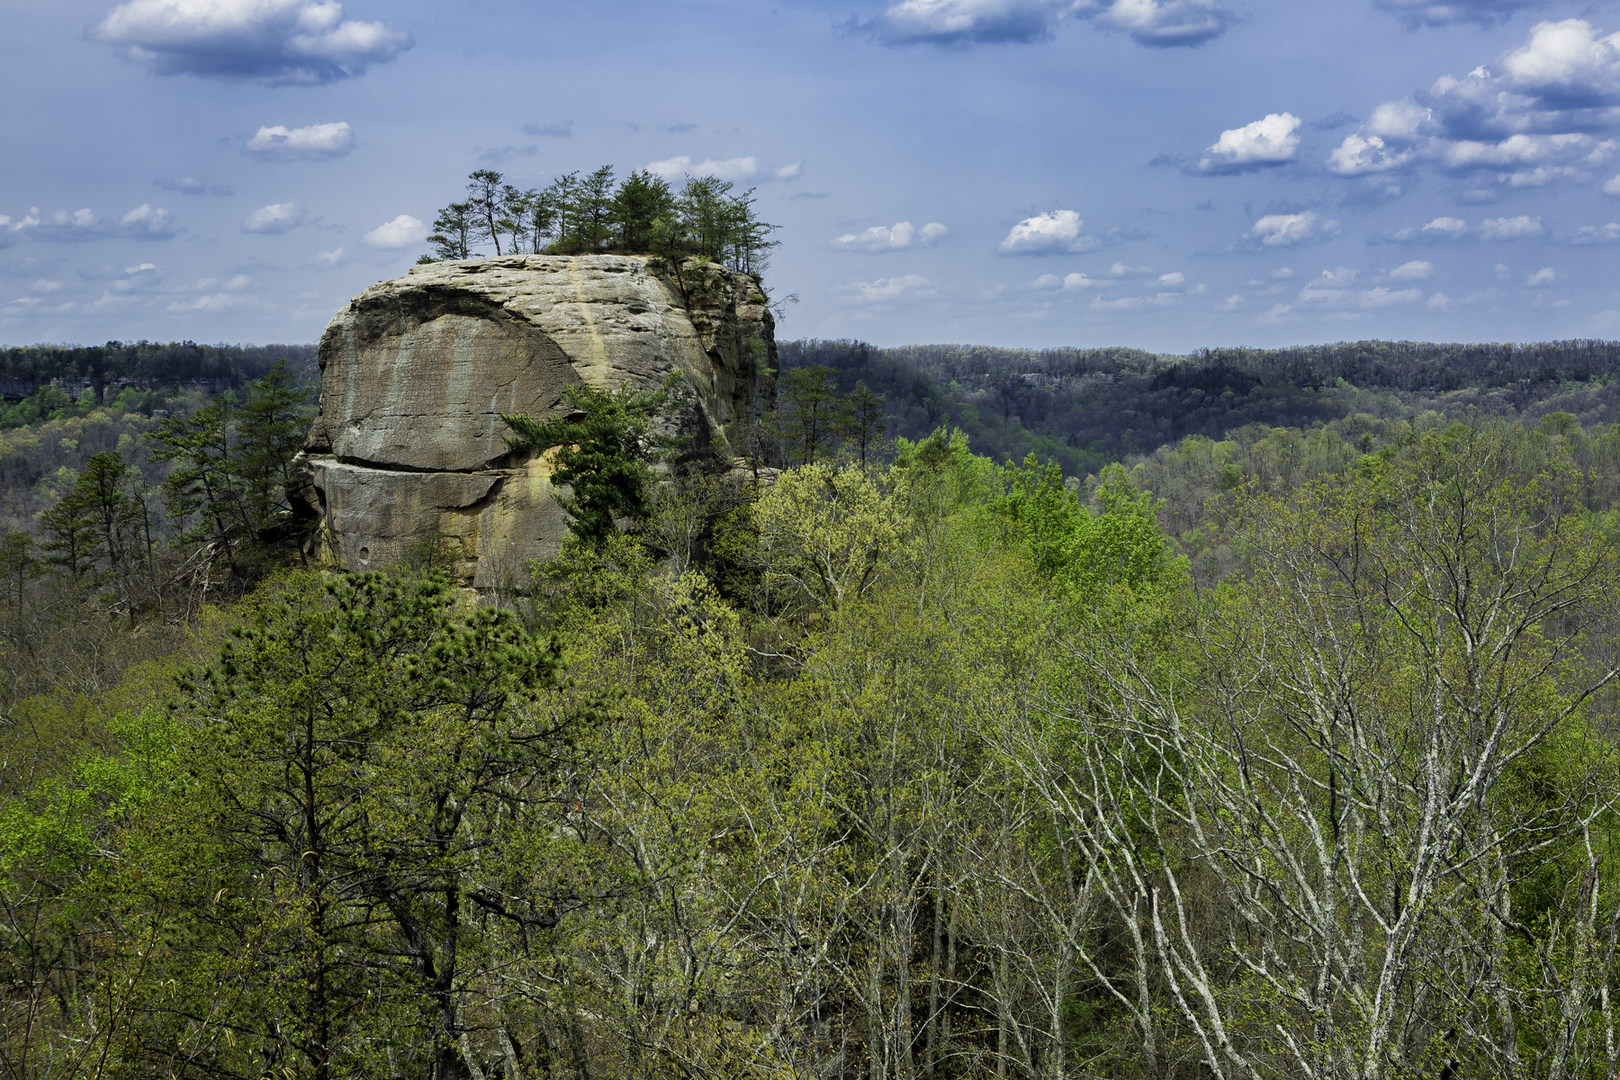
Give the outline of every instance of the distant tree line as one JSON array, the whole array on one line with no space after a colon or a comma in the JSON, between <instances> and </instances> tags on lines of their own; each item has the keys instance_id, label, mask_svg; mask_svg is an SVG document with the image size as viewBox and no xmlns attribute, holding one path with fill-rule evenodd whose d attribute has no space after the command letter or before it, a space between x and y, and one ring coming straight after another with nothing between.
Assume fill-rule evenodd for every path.
<instances>
[{"instance_id":1,"label":"distant tree line","mask_svg":"<svg viewBox=\"0 0 1620 1080\"><path fill-rule=\"evenodd\" d=\"M762 275L775 242L769 236L778 227L762 221L755 214L753 189L734 194L732 182L714 177L687 177L678 193L663 178L639 169L617 184L611 166L604 166L582 177L578 171L561 175L544 188L519 189L496 170L480 169L469 174L465 198L440 209L428 238L434 249L421 262L472 258L486 255L631 253L657 255L675 262L690 256L704 257L740 272Z\"/></svg>"},{"instance_id":2,"label":"distant tree line","mask_svg":"<svg viewBox=\"0 0 1620 1080\"><path fill-rule=\"evenodd\" d=\"M0 348L0 396L16 400L26 398L55 379L67 384L82 383L94 390L98 404L121 392L120 382L155 389L176 388L198 383L239 391L251 382L265 377L278 361L285 361L291 377L302 383L314 381L317 348L314 344L232 345L205 345L190 341L161 343L141 340L132 342L111 341L93 346L41 344Z\"/></svg>"},{"instance_id":3,"label":"distant tree line","mask_svg":"<svg viewBox=\"0 0 1620 1080\"><path fill-rule=\"evenodd\" d=\"M1357 342L1273 350L1222 349L1175 357L1122 348L1023 350L980 346L934 345L879 349L862 342L807 340L779 344L782 371L818 366L833 370L838 390L847 393L859 379L884 396L892 434L918 440L942 423L964 430L976 450L999 459L1019 459L1031 452L1060 464L1071 476L1099 472L1106 464L1145 454L1193 435L1216 439L1247 425L1306 427L1361 413L1387 419L1414 416L1428 410L1462 418L1471 410L1534 421L1549 413L1568 412L1585 425L1620 422L1620 342L1581 340L1518 345Z\"/></svg>"}]
</instances>

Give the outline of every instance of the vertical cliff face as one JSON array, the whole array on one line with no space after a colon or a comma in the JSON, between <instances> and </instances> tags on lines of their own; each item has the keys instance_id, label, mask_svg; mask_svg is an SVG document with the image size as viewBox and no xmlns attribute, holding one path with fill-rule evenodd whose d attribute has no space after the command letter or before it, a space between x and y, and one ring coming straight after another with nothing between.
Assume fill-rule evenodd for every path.
<instances>
[{"instance_id":1,"label":"vertical cliff face","mask_svg":"<svg viewBox=\"0 0 1620 1080\"><path fill-rule=\"evenodd\" d=\"M304 452L321 521L320 539L334 562L354 571L398 562L414 544L445 544L460 557L463 580L483 590L501 586L533 559L555 553L568 523L552 492L549 464L537 454L507 452L501 413L556 414L569 385L653 389L680 375L662 427L684 438L688 452L729 459L724 426L756 417L774 401L774 323L758 284L749 276L690 264L678 278L645 256L520 256L430 264L365 290L334 317L320 341L321 398Z\"/></svg>"}]
</instances>

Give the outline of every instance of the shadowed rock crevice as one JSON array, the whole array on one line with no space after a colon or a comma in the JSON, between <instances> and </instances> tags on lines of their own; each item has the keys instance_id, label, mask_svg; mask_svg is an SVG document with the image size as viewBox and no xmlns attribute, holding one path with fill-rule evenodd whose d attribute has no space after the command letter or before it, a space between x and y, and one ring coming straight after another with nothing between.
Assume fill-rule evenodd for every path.
<instances>
[{"instance_id":1,"label":"shadowed rock crevice","mask_svg":"<svg viewBox=\"0 0 1620 1080\"><path fill-rule=\"evenodd\" d=\"M659 433L683 439L687 457L730 458L724 426L756 418L774 402L775 326L757 281L713 266L686 265L678 284L650 258L631 256L521 256L431 264L370 287L336 315L320 342L321 400L303 452L327 555L353 571L398 562L413 544L442 542L461 554L464 581L487 590L520 578L527 562L556 552L568 520L556 501L545 456L508 452L501 413L554 416L568 385L654 389L675 373L679 376Z\"/></svg>"}]
</instances>

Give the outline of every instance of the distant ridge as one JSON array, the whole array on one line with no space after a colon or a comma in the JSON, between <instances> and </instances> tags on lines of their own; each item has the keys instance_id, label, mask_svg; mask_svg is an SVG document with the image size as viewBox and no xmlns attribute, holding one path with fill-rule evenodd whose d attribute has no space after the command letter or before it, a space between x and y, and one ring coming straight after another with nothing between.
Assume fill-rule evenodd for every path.
<instances>
[{"instance_id":1,"label":"distant ridge","mask_svg":"<svg viewBox=\"0 0 1620 1080\"><path fill-rule=\"evenodd\" d=\"M1584 427L1620 422L1620 342L1594 339L1524 343L1455 344L1396 341L1363 341L1272 349L1221 348L1180 357L1121 347L1030 350L966 345L919 345L881 349L856 340L781 342L782 368L826 365L834 370L845 393L859 380L884 396L892 434L917 439L943 424L962 428L977 452L1018 459L1032 452L1079 476L1196 434L1216 438L1249 424L1304 427L1362 413L1390 419L1430 411L1460 417L1471 411L1530 421L1553 412L1571 413Z\"/></svg>"},{"instance_id":2,"label":"distant ridge","mask_svg":"<svg viewBox=\"0 0 1620 1080\"><path fill-rule=\"evenodd\" d=\"M13 401L30 396L41 386L56 384L76 393L87 387L95 388L99 399L105 399L109 388L161 389L195 387L212 394L241 387L265 376L278 359L284 359L298 381L312 383L316 377L316 348L315 344L207 345L189 341L161 343L141 340L88 346L41 344L0 348L0 396Z\"/></svg>"}]
</instances>

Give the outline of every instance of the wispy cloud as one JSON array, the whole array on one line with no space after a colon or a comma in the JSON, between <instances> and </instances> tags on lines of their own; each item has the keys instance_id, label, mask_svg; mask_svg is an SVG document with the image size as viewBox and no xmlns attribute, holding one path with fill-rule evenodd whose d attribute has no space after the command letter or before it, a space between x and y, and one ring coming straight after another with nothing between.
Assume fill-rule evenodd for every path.
<instances>
[{"instance_id":1,"label":"wispy cloud","mask_svg":"<svg viewBox=\"0 0 1620 1080\"><path fill-rule=\"evenodd\" d=\"M1437 217L1420 227L1407 226L1394 229L1383 234L1382 240L1398 243L1440 243L1465 240L1510 241L1540 236L1545 231L1540 216L1522 215L1488 218L1473 227L1464 219L1448 215Z\"/></svg>"},{"instance_id":2,"label":"wispy cloud","mask_svg":"<svg viewBox=\"0 0 1620 1080\"><path fill-rule=\"evenodd\" d=\"M476 153L475 158L478 162L496 165L504 165L517 157L535 157L539 152L539 147L536 143L522 146L509 145L482 149Z\"/></svg>"},{"instance_id":3,"label":"wispy cloud","mask_svg":"<svg viewBox=\"0 0 1620 1080\"><path fill-rule=\"evenodd\" d=\"M1545 0L1374 0L1375 6L1392 13L1411 29L1469 22L1483 25L1503 21L1518 11L1543 6Z\"/></svg>"},{"instance_id":4,"label":"wispy cloud","mask_svg":"<svg viewBox=\"0 0 1620 1080\"><path fill-rule=\"evenodd\" d=\"M932 296L939 290L928 278L917 275L905 275L878 279L868 282L855 282L850 285L855 302L862 304L884 304L903 299L917 299Z\"/></svg>"},{"instance_id":5,"label":"wispy cloud","mask_svg":"<svg viewBox=\"0 0 1620 1080\"><path fill-rule=\"evenodd\" d=\"M1400 289L1379 285L1369 288L1357 288L1354 284L1359 276L1354 269L1340 267L1324 271L1301 288L1291 307L1342 311L1355 310L1371 310L1421 303L1424 298L1422 289L1414 286Z\"/></svg>"},{"instance_id":6,"label":"wispy cloud","mask_svg":"<svg viewBox=\"0 0 1620 1080\"><path fill-rule=\"evenodd\" d=\"M177 219L169 210L145 202L113 221L103 219L89 208L44 212L32 206L27 214L16 220L0 214L0 246L26 239L48 242L75 242L117 238L149 240L167 240L175 238L181 232Z\"/></svg>"},{"instance_id":7,"label":"wispy cloud","mask_svg":"<svg viewBox=\"0 0 1620 1080\"><path fill-rule=\"evenodd\" d=\"M848 27L890 45L930 44L954 47L996 44L1027 44L1051 38L1058 24L1069 16L1086 19L1103 28L1127 33L1140 44L1157 47L1196 45L1220 35L1237 21L1235 14L1218 0L899 0L872 19L851 21Z\"/></svg>"},{"instance_id":8,"label":"wispy cloud","mask_svg":"<svg viewBox=\"0 0 1620 1080\"><path fill-rule=\"evenodd\" d=\"M574 133L574 121L570 120L544 122L530 121L523 124L521 130L526 134L537 137L562 138L571 138Z\"/></svg>"},{"instance_id":9,"label":"wispy cloud","mask_svg":"<svg viewBox=\"0 0 1620 1080\"><path fill-rule=\"evenodd\" d=\"M1588 225L1580 227L1571 242L1578 245L1601 244L1620 242L1620 222L1611 222L1601 226Z\"/></svg>"},{"instance_id":10,"label":"wispy cloud","mask_svg":"<svg viewBox=\"0 0 1620 1080\"><path fill-rule=\"evenodd\" d=\"M229 197L234 195L234 191L229 185L213 184L205 184L193 177L188 176L176 179L160 179L154 182L155 186L164 191L189 195L208 195L220 197Z\"/></svg>"}]
</instances>

